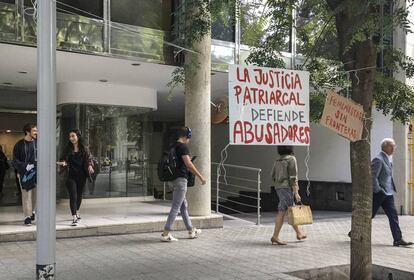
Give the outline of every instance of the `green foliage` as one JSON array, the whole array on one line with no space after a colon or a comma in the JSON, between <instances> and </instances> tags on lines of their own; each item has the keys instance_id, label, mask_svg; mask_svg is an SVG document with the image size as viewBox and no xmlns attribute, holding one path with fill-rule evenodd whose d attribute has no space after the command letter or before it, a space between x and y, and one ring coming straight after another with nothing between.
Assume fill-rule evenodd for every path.
<instances>
[{"instance_id":1,"label":"green foliage","mask_svg":"<svg viewBox=\"0 0 414 280\"><path fill-rule=\"evenodd\" d=\"M246 61L246 63L268 67L283 68L285 68L285 64L278 51L273 50L270 46L265 46L261 47L257 47L252 49L252 53L249 56Z\"/></svg>"},{"instance_id":2,"label":"green foliage","mask_svg":"<svg viewBox=\"0 0 414 280\"><path fill-rule=\"evenodd\" d=\"M236 8L240 0L185 0L183 3L175 13L175 17L179 24L175 26L173 31L175 34L177 44L185 48L177 50L177 52L192 50L195 43L200 42L205 36L211 32L211 24L212 20L219 20L226 24L234 24L236 17ZM167 85L170 89L169 100L173 97L173 90L177 87L184 84L186 77L185 73L197 71L200 66L198 62L195 60L191 63L185 63L173 71L171 79Z\"/></svg>"},{"instance_id":3,"label":"green foliage","mask_svg":"<svg viewBox=\"0 0 414 280\"><path fill-rule=\"evenodd\" d=\"M171 79L167 84L168 89L169 87L169 94L167 98L168 101L171 101L173 97L173 90L181 85L183 85L185 82L185 70L184 66L180 66L175 69L174 70L171 75Z\"/></svg>"},{"instance_id":4,"label":"green foliage","mask_svg":"<svg viewBox=\"0 0 414 280\"><path fill-rule=\"evenodd\" d=\"M348 65L341 62L345 53L353 49L357 44L369 40L375 43L379 54L378 65L384 65L377 69L374 92L374 99L378 109L382 110L384 114L391 115L392 119L406 123L414 116L414 91L413 87L408 86L392 77L393 72L403 71L408 78L414 77L414 60L392 46L392 32L398 28L402 28L405 33L411 32L412 23L408 20L408 11L405 5L412 6L412 1L406 1L403 6L399 0L378 0L366 1L367 5L355 5L356 1L348 0L341 1L327 0L294 0L290 1L266 1L269 11L266 15L269 23L263 30L266 35L262 42L258 40L246 62L253 64L274 67L285 67L280 61L283 41L289 34L289 28L291 13L287 11L294 7L297 12L296 24L297 44L297 49L304 57L299 56L303 63L299 68L310 72L311 94L311 119L316 121L321 117L326 91L335 90L346 97L351 90L351 83L347 70L351 68L355 61L347 61ZM336 13L345 11L359 16L348 29L349 35L346 47L341 54L339 50L337 31L335 23Z\"/></svg>"},{"instance_id":5,"label":"green foliage","mask_svg":"<svg viewBox=\"0 0 414 280\"><path fill-rule=\"evenodd\" d=\"M193 44L201 41L204 36L210 32L211 28L211 11L210 7L209 0L186 0L184 6L185 4L185 29L184 38L183 42L185 47L192 48Z\"/></svg>"},{"instance_id":6,"label":"green foliage","mask_svg":"<svg viewBox=\"0 0 414 280\"><path fill-rule=\"evenodd\" d=\"M329 10L325 1L315 0L308 0L297 4L295 7L297 11L296 23L297 43L297 52L306 55L306 57L321 57L329 59L337 59L338 55L338 47L335 23L333 14Z\"/></svg>"},{"instance_id":7,"label":"green foliage","mask_svg":"<svg viewBox=\"0 0 414 280\"><path fill-rule=\"evenodd\" d=\"M186 73L194 73L199 69L200 65L199 63L195 62L192 63L187 63L182 66L178 67L173 71L171 80L169 81L167 85L170 89L169 94L167 98L168 101L171 101L174 95L173 90L181 85L185 85Z\"/></svg>"},{"instance_id":8,"label":"green foliage","mask_svg":"<svg viewBox=\"0 0 414 280\"><path fill-rule=\"evenodd\" d=\"M176 38L176 42L181 46L188 49L192 49L194 43L199 42L211 31L211 22L218 20L229 25L234 24L236 17L236 8L240 0L185 0L175 13L174 15L179 23L173 27Z\"/></svg>"},{"instance_id":9,"label":"green foliage","mask_svg":"<svg viewBox=\"0 0 414 280\"><path fill-rule=\"evenodd\" d=\"M239 14L238 14L240 22L241 32L241 43L250 46L255 46L259 45L264 39L266 35L266 27L269 23L268 18L266 14L266 5L261 1L243 1L240 5Z\"/></svg>"},{"instance_id":10,"label":"green foliage","mask_svg":"<svg viewBox=\"0 0 414 280\"><path fill-rule=\"evenodd\" d=\"M337 61L320 58L316 58L311 61L307 64L305 69L310 72L310 85L315 91L320 92L344 89L348 88L350 85L349 81L348 76L343 70L342 64Z\"/></svg>"},{"instance_id":11,"label":"green foliage","mask_svg":"<svg viewBox=\"0 0 414 280\"><path fill-rule=\"evenodd\" d=\"M376 107L378 110L382 110L384 114L392 116L392 120L395 120L405 124L409 123L414 115L414 88L404 83L390 77L387 77L379 73L378 73L376 77L375 89L374 98L376 102Z\"/></svg>"}]
</instances>

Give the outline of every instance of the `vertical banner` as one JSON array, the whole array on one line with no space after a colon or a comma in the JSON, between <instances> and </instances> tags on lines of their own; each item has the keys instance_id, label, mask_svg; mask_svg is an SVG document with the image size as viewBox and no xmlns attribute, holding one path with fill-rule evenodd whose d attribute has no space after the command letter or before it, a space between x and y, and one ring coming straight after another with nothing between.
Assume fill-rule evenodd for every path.
<instances>
[{"instance_id":1,"label":"vertical banner","mask_svg":"<svg viewBox=\"0 0 414 280\"><path fill-rule=\"evenodd\" d=\"M309 72L292 70L238 65L229 65L229 111L230 145L292 145L305 146L310 144L309 103Z\"/></svg>"}]
</instances>

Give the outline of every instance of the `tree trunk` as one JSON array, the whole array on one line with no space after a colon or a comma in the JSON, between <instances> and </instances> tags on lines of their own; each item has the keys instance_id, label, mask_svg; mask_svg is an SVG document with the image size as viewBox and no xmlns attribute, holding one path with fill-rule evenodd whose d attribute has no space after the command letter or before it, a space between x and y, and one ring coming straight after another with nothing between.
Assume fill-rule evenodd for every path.
<instances>
[{"instance_id":1,"label":"tree trunk","mask_svg":"<svg viewBox=\"0 0 414 280\"><path fill-rule=\"evenodd\" d=\"M372 279L372 262L371 241L372 191L370 143L370 135L372 123L371 116L372 107L376 60L376 48L372 40L368 39L363 42L355 43L349 48L353 36L358 27L368 16L369 9L366 10L360 7L368 7L368 0L327 0L328 4L335 15L340 55L345 68L350 74L352 85L352 99L363 106L365 114L362 140L350 144L350 149L352 188L352 224L351 228L352 232L351 237L351 272L350 279L354 280L368 280ZM363 68L363 70L357 70Z\"/></svg>"},{"instance_id":2,"label":"tree trunk","mask_svg":"<svg viewBox=\"0 0 414 280\"><path fill-rule=\"evenodd\" d=\"M375 68L363 70L352 73L352 99L364 107L365 116L362 140L350 144L351 156L352 198L352 208L351 261L351 275L350 279L372 279L372 264L371 241L372 192L370 141L371 124L372 126L371 115L375 72ZM376 66L376 49L371 41L367 41L355 47L355 69Z\"/></svg>"}]
</instances>

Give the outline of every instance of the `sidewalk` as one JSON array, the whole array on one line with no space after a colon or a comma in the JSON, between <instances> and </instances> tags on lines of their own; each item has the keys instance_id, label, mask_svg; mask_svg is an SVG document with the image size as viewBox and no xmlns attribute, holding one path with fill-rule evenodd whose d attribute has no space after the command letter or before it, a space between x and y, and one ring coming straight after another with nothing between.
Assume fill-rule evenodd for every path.
<instances>
[{"instance_id":1,"label":"sidewalk","mask_svg":"<svg viewBox=\"0 0 414 280\"><path fill-rule=\"evenodd\" d=\"M162 231L170 209L170 201L140 201L132 199L124 198L116 200L101 199L85 200L81 208L81 215L82 219L79 225L75 227L71 226L72 218L69 209L68 202L62 202L57 206L56 225L57 233L57 238L92 236L152 232L158 232ZM0 207L0 241L26 241L35 240L36 228L35 224L30 227L23 225L23 213L21 207ZM223 218L219 215L212 214L211 216L195 217L191 217L195 227L206 228L219 228L223 226ZM178 231L186 229L179 215L174 226Z\"/></svg>"},{"instance_id":2,"label":"sidewalk","mask_svg":"<svg viewBox=\"0 0 414 280\"><path fill-rule=\"evenodd\" d=\"M87 237L71 239L57 239L57 275L56 279L63 280L114 280L162 280L166 279L183 280L279 280L299 280L288 273L302 270L350 264L350 242L347 235L350 225L349 213L332 213L325 216L322 211L314 224L303 227L309 236L307 241L297 242L293 231L287 224L283 227L281 237L289 242L287 246L270 245L270 240L273 230L273 224L268 224L261 226L225 220L224 228L204 229L200 238L193 240L186 239L186 231L174 232L179 242L167 243L159 242L160 233L148 233L124 235ZM414 247L408 248L393 247L387 217L380 215L373 220L372 250L374 264L380 265L414 273ZM0 243L0 279L30 280L35 276L35 242L18 242ZM400 221L404 237L410 241L414 241L414 216L402 216Z\"/></svg>"}]
</instances>

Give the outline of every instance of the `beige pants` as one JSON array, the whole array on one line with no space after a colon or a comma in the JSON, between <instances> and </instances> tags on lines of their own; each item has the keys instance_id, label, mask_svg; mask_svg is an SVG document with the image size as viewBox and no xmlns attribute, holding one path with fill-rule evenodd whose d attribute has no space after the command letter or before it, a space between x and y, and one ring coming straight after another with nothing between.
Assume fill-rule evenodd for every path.
<instances>
[{"instance_id":1,"label":"beige pants","mask_svg":"<svg viewBox=\"0 0 414 280\"><path fill-rule=\"evenodd\" d=\"M23 211L25 218L28 217L30 217L35 210L36 204L36 187L28 191L27 191L21 187L20 178L20 176L18 175L20 186L21 191L22 195L22 201Z\"/></svg>"}]
</instances>

